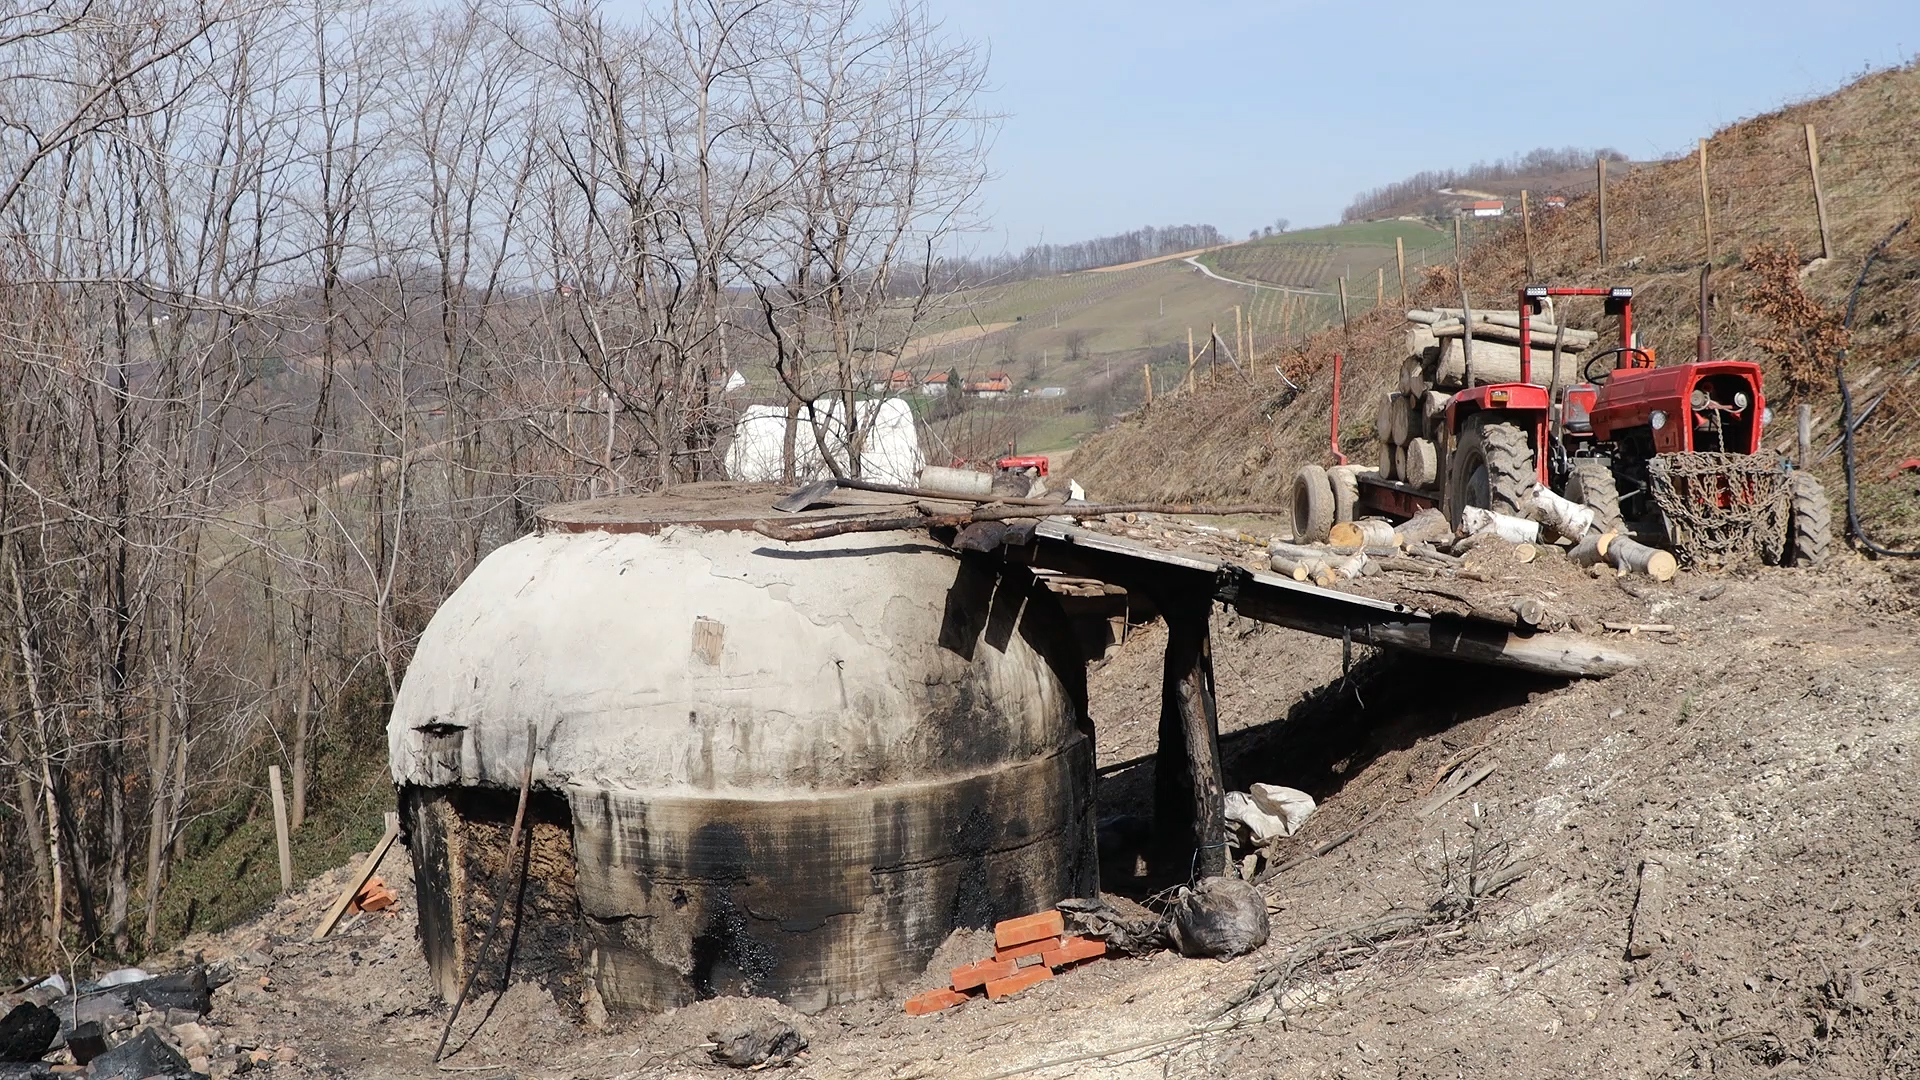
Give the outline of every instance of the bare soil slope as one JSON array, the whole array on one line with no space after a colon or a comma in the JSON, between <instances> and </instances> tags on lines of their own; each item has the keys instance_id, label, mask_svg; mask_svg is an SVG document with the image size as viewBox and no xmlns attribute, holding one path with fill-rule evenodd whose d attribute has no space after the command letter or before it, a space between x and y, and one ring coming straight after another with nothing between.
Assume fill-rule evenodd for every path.
<instances>
[{"instance_id":1,"label":"bare soil slope","mask_svg":"<svg viewBox=\"0 0 1920 1080\"><path fill-rule=\"evenodd\" d=\"M1709 578L1687 572L1669 586L1603 579L1623 617L1674 624L1674 633L1637 641L1646 664L1612 680L1566 685L1358 650L1344 678L1341 645L1223 615L1215 619L1216 665L1230 785L1281 782L1313 792L1323 808L1276 856L1295 865L1264 884L1274 925L1268 947L1228 964L1174 957L1102 961L1011 998L911 1019L888 999L801 1017L768 1002L714 1001L596 1033L574 1024L571 1007L526 984L478 994L456 1027L450 1064L479 1075L560 1078L722 1075L701 1044L734 1016L777 1016L802 1028L812 1043L793 1074L806 1077L1329 1076L1896 1076L1920 1067L1920 893L1910 867L1920 780L1920 574L1856 562L1826 575L1770 570ZM414 939L403 858L382 869L402 897L398 916L367 916L320 945L302 939L343 872L316 879L257 923L186 947L239 960L244 974L217 994L212 1021L222 1041L289 1050L274 1075L426 1078L443 1018ZM1104 813L1143 809L1150 787L1162 634L1147 626L1094 671L1092 708L1100 743ZM1486 780L1424 818L1416 809L1449 766L1493 766ZM989 947L978 933L958 935L921 983ZM1664 870L1664 891L1642 901L1643 865ZM1628 959L1630 933L1648 955Z\"/></svg>"}]
</instances>

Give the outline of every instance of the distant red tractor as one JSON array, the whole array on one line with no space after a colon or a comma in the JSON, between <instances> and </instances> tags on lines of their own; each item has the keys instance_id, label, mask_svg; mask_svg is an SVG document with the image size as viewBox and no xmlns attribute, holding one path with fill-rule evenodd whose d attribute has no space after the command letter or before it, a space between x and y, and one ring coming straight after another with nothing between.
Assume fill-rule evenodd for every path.
<instances>
[{"instance_id":1,"label":"distant red tractor","mask_svg":"<svg viewBox=\"0 0 1920 1080\"><path fill-rule=\"evenodd\" d=\"M1830 508L1819 481L1762 451L1762 432L1771 415L1762 393L1760 367L1749 361L1712 359L1704 321L1696 361L1656 367L1651 352L1635 344L1631 288L1528 286L1520 290L1518 312L1519 380L1457 389L1426 430L1437 457L1424 484L1387 478L1370 469L1305 467L1295 479L1294 506L1296 538L1321 537L1333 521L1371 514L1403 519L1428 506L1439 507L1457 527L1467 505L1517 515L1528 490L1537 483L1593 510L1596 527L1635 534L1696 562L1723 562L1754 551L1766 561L1786 565L1818 565L1831 544ZM1619 345L1585 357L1578 380L1562 387L1533 382L1532 320L1550 297L1599 297L1619 323ZM1334 451L1338 455L1339 369L1335 365Z\"/></svg>"}]
</instances>

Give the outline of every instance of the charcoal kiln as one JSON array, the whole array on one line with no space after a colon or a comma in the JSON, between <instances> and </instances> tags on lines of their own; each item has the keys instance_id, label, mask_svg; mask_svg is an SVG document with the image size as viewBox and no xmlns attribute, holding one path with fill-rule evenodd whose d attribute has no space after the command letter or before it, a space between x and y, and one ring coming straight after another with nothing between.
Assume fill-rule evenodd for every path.
<instances>
[{"instance_id":1,"label":"charcoal kiln","mask_svg":"<svg viewBox=\"0 0 1920 1080\"><path fill-rule=\"evenodd\" d=\"M956 553L920 533L876 532L793 546L753 533L774 493L741 485L696 485L663 497L617 498L548 508L537 532L491 553L437 612L423 635L389 720L390 758L419 884L422 941L441 993L455 995L496 901L520 912L513 977L539 977L564 998L613 1013L663 1009L719 994L767 995L807 1011L891 992L917 975L951 930L1030 912L1096 889L1092 820L1092 750L1081 652L1055 598L1020 567ZM534 746L527 838L520 867L504 865L531 724Z\"/></svg>"}]
</instances>

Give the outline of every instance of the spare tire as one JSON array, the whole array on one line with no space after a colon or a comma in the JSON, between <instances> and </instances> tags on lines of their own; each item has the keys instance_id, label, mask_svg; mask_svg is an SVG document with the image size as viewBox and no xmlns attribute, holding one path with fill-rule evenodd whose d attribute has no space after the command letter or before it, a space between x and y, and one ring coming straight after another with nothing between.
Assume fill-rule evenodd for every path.
<instances>
[{"instance_id":1,"label":"spare tire","mask_svg":"<svg viewBox=\"0 0 1920 1080\"><path fill-rule=\"evenodd\" d=\"M1333 490L1326 470L1321 466L1310 464L1301 468L1296 475L1293 496L1293 523L1294 541L1301 543L1324 543L1335 520L1335 503Z\"/></svg>"}]
</instances>

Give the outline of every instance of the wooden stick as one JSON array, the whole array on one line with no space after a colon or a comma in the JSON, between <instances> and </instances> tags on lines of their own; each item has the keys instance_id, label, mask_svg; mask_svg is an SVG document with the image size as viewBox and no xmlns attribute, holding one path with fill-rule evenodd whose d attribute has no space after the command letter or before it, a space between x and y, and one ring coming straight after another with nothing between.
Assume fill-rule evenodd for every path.
<instances>
[{"instance_id":1,"label":"wooden stick","mask_svg":"<svg viewBox=\"0 0 1920 1080\"><path fill-rule=\"evenodd\" d=\"M1490 763L1475 770L1416 808L1415 815L1423 819L1432 815L1447 804L1491 775L1495 768L1494 764Z\"/></svg>"},{"instance_id":2,"label":"wooden stick","mask_svg":"<svg viewBox=\"0 0 1920 1080\"><path fill-rule=\"evenodd\" d=\"M1809 467L1811 454L1811 405L1803 402L1796 407L1796 465L1803 469Z\"/></svg>"},{"instance_id":3,"label":"wooden stick","mask_svg":"<svg viewBox=\"0 0 1920 1080\"><path fill-rule=\"evenodd\" d=\"M1530 224L1529 192L1524 188L1520 193L1521 211L1526 263L1526 278L1528 283L1534 283L1536 278L1533 243Z\"/></svg>"},{"instance_id":4,"label":"wooden stick","mask_svg":"<svg viewBox=\"0 0 1920 1080\"><path fill-rule=\"evenodd\" d=\"M1350 330L1346 284L1346 279L1343 274L1338 280L1338 289L1339 303L1344 334L1350 336Z\"/></svg>"},{"instance_id":5,"label":"wooden stick","mask_svg":"<svg viewBox=\"0 0 1920 1080\"><path fill-rule=\"evenodd\" d=\"M522 828L529 799L532 772L538 747L536 723L528 720L526 731L527 748L515 815L511 828L505 871L492 919L476 951L472 968L459 994L454 1002L431 1060L436 1065L445 1049L448 1038L464 1002L471 992L490 946L497 934L508 894L516 890L509 887L509 880L516 876L514 866L518 862Z\"/></svg>"},{"instance_id":6,"label":"wooden stick","mask_svg":"<svg viewBox=\"0 0 1920 1080\"><path fill-rule=\"evenodd\" d=\"M386 831L354 874L350 876L345 886L316 925L310 940L318 941L326 937L335 924L351 904L354 897L373 874L399 834L398 813L388 812L386 816Z\"/></svg>"},{"instance_id":7,"label":"wooden stick","mask_svg":"<svg viewBox=\"0 0 1920 1080\"><path fill-rule=\"evenodd\" d=\"M1698 150L1700 185L1703 219L1703 232L1706 262L1712 264L1714 255L1711 221L1710 194L1708 176L1708 140L1701 137L1698 141Z\"/></svg>"},{"instance_id":8,"label":"wooden stick","mask_svg":"<svg viewBox=\"0 0 1920 1080\"><path fill-rule=\"evenodd\" d=\"M269 766L269 776L282 894L290 893L293 881L287 809L280 766L275 764Z\"/></svg>"},{"instance_id":9,"label":"wooden stick","mask_svg":"<svg viewBox=\"0 0 1920 1080\"><path fill-rule=\"evenodd\" d=\"M1404 308L1408 306L1408 297L1405 268L1404 245L1402 237L1396 235L1396 260L1401 306Z\"/></svg>"},{"instance_id":10,"label":"wooden stick","mask_svg":"<svg viewBox=\"0 0 1920 1080\"><path fill-rule=\"evenodd\" d=\"M1608 261L1607 236L1606 171L1606 160L1604 156L1596 156L1597 186L1598 251L1600 264L1604 266Z\"/></svg>"},{"instance_id":11,"label":"wooden stick","mask_svg":"<svg viewBox=\"0 0 1920 1080\"><path fill-rule=\"evenodd\" d=\"M1818 137L1814 125L1808 122L1805 126L1806 146L1815 198L1815 204L1822 246L1822 258L1831 258L1833 251L1823 186L1820 173L1819 161Z\"/></svg>"},{"instance_id":12,"label":"wooden stick","mask_svg":"<svg viewBox=\"0 0 1920 1080\"><path fill-rule=\"evenodd\" d=\"M1194 372L1197 359L1194 347L1192 327L1188 326L1187 331L1187 344L1188 360L1185 380L1187 391L1191 394L1195 388L1195 377Z\"/></svg>"},{"instance_id":13,"label":"wooden stick","mask_svg":"<svg viewBox=\"0 0 1920 1080\"><path fill-rule=\"evenodd\" d=\"M1150 406L1153 402L1153 387L1150 364L1143 364L1143 379L1145 395L1144 403Z\"/></svg>"},{"instance_id":14,"label":"wooden stick","mask_svg":"<svg viewBox=\"0 0 1920 1080\"><path fill-rule=\"evenodd\" d=\"M1667 633L1675 631L1675 625L1667 623L1650 623L1644 624L1607 622L1603 621L1602 625L1606 630L1634 635L1641 633Z\"/></svg>"}]
</instances>

